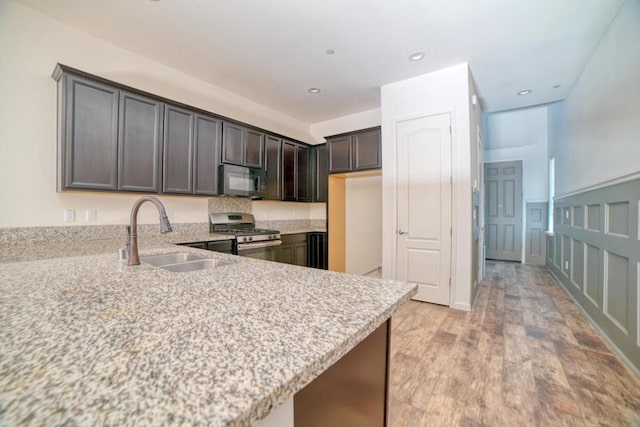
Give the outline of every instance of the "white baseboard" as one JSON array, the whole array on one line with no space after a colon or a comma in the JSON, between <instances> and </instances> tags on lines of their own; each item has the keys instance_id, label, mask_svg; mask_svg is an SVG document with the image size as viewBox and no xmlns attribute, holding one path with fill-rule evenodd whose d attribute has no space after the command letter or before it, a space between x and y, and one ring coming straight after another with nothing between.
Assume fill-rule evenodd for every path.
<instances>
[{"instance_id":1,"label":"white baseboard","mask_svg":"<svg viewBox=\"0 0 640 427\"><path fill-rule=\"evenodd\" d=\"M464 311L471 311L471 304L467 303L455 303L449 307L451 308Z\"/></svg>"}]
</instances>

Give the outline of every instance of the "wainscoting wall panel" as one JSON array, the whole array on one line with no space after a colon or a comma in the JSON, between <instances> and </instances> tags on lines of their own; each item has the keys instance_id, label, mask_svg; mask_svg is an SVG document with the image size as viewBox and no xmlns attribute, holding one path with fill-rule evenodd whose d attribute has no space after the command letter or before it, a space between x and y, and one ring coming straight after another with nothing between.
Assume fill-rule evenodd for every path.
<instances>
[{"instance_id":1,"label":"wainscoting wall panel","mask_svg":"<svg viewBox=\"0 0 640 427\"><path fill-rule=\"evenodd\" d=\"M526 202L526 226L525 249L525 264L544 265L546 261L545 253L547 249L547 245L545 244L546 236L545 232L547 229L547 202Z\"/></svg>"},{"instance_id":2,"label":"wainscoting wall panel","mask_svg":"<svg viewBox=\"0 0 640 427\"><path fill-rule=\"evenodd\" d=\"M640 368L640 236L640 179L555 199L554 236L548 236L546 244L546 265L598 326L636 368Z\"/></svg>"}]
</instances>

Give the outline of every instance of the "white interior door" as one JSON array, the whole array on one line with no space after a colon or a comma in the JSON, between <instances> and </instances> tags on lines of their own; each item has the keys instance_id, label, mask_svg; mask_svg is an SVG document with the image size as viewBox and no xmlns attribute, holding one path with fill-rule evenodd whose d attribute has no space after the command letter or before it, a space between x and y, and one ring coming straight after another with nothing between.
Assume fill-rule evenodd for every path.
<instances>
[{"instance_id":1,"label":"white interior door","mask_svg":"<svg viewBox=\"0 0 640 427\"><path fill-rule=\"evenodd\" d=\"M397 209L398 219L396 265L397 279L418 284L419 290L414 299L440 304L449 305L450 291L451 235L451 122L449 113L398 122L396 126L396 133L398 160L397 193Z\"/></svg>"}]
</instances>

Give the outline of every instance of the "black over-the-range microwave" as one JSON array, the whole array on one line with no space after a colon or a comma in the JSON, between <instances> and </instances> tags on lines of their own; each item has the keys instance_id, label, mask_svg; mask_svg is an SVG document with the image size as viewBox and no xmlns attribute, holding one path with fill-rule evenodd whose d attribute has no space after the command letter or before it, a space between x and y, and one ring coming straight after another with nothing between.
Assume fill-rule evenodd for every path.
<instances>
[{"instance_id":1,"label":"black over-the-range microwave","mask_svg":"<svg viewBox=\"0 0 640 427\"><path fill-rule=\"evenodd\" d=\"M224 195L250 197L253 198L262 198L266 196L266 187L267 175L265 170L261 169L225 164L219 166L219 193Z\"/></svg>"}]
</instances>

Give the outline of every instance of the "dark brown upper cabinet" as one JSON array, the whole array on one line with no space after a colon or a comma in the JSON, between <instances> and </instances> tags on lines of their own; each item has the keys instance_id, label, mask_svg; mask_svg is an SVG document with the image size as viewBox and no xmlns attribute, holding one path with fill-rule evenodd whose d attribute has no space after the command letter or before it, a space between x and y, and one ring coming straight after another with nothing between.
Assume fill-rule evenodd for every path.
<instances>
[{"instance_id":1,"label":"dark brown upper cabinet","mask_svg":"<svg viewBox=\"0 0 640 427\"><path fill-rule=\"evenodd\" d=\"M352 162L353 170L356 171L381 168L381 133L379 128L372 130L363 132L352 135Z\"/></svg>"},{"instance_id":2,"label":"dark brown upper cabinet","mask_svg":"<svg viewBox=\"0 0 640 427\"><path fill-rule=\"evenodd\" d=\"M374 128L334 137L327 138L327 142L329 153L329 173L338 173L377 169L381 168L381 137L380 128Z\"/></svg>"},{"instance_id":3,"label":"dark brown upper cabinet","mask_svg":"<svg viewBox=\"0 0 640 427\"><path fill-rule=\"evenodd\" d=\"M304 202L313 200L315 182L314 169L315 149L306 145L299 144L284 140L272 135L266 135L266 144L265 165L267 172L267 199Z\"/></svg>"},{"instance_id":4,"label":"dark brown upper cabinet","mask_svg":"<svg viewBox=\"0 0 640 427\"><path fill-rule=\"evenodd\" d=\"M163 192L167 193L188 194L193 193L194 129L195 113L191 111L170 105L165 105L164 124L163 165Z\"/></svg>"},{"instance_id":5,"label":"dark brown upper cabinet","mask_svg":"<svg viewBox=\"0 0 640 427\"><path fill-rule=\"evenodd\" d=\"M311 201L310 168L310 150L307 146L297 145L296 149L297 153L297 169L296 173L297 183L297 188L296 201Z\"/></svg>"},{"instance_id":6,"label":"dark brown upper cabinet","mask_svg":"<svg viewBox=\"0 0 640 427\"><path fill-rule=\"evenodd\" d=\"M163 104L159 101L132 93L120 91L119 119L118 190L155 193L160 192L160 176L163 110Z\"/></svg>"},{"instance_id":7,"label":"dark brown upper cabinet","mask_svg":"<svg viewBox=\"0 0 640 427\"><path fill-rule=\"evenodd\" d=\"M282 139L269 135L267 135L265 139L265 159L264 163L267 174L266 199L279 200L282 198Z\"/></svg>"},{"instance_id":8,"label":"dark brown upper cabinet","mask_svg":"<svg viewBox=\"0 0 640 427\"><path fill-rule=\"evenodd\" d=\"M58 189L66 189L118 190L118 109L119 91L109 86L73 75L60 75L58 88L60 125L58 144L59 165L58 174Z\"/></svg>"},{"instance_id":9,"label":"dark brown upper cabinet","mask_svg":"<svg viewBox=\"0 0 640 427\"><path fill-rule=\"evenodd\" d=\"M246 132L245 161L245 166L259 168L263 168L264 164L263 162L264 152L264 134L255 130L247 129Z\"/></svg>"},{"instance_id":10,"label":"dark brown upper cabinet","mask_svg":"<svg viewBox=\"0 0 640 427\"><path fill-rule=\"evenodd\" d=\"M218 172L220 140L222 121L210 116L199 114L193 111L170 105L165 106L163 161L163 193L179 194L218 195Z\"/></svg>"},{"instance_id":11,"label":"dark brown upper cabinet","mask_svg":"<svg viewBox=\"0 0 640 427\"><path fill-rule=\"evenodd\" d=\"M195 170L194 173L194 194L203 195L218 195L218 167L220 156L222 125L222 121L214 117L200 114L196 114L195 120L194 157Z\"/></svg>"},{"instance_id":12,"label":"dark brown upper cabinet","mask_svg":"<svg viewBox=\"0 0 640 427\"><path fill-rule=\"evenodd\" d=\"M303 143L293 142L259 129L192 107L129 87L58 64L52 76L58 83L59 123L58 154L58 190L75 189L133 192L210 195L218 195L219 166L221 162L267 170L267 198L275 200L306 201L316 200L319 194L326 194L326 177L318 183L317 171L327 169L328 156L317 157L315 148Z\"/></svg>"},{"instance_id":13,"label":"dark brown upper cabinet","mask_svg":"<svg viewBox=\"0 0 640 427\"><path fill-rule=\"evenodd\" d=\"M310 154L310 147L298 144L288 141L282 141L282 200L289 201L311 201Z\"/></svg>"},{"instance_id":14,"label":"dark brown upper cabinet","mask_svg":"<svg viewBox=\"0 0 640 427\"><path fill-rule=\"evenodd\" d=\"M296 201L297 197L297 181L296 176L297 172L296 149L296 144L287 141L283 141L282 146L282 200L291 201Z\"/></svg>"},{"instance_id":15,"label":"dark brown upper cabinet","mask_svg":"<svg viewBox=\"0 0 640 427\"><path fill-rule=\"evenodd\" d=\"M223 123L223 143L222 162L242 166L261 168L263 167L264 149L264 133L246 128L242 126L227 122Z\"/></svg>"},{"instance_id":16,"label":"dark brown upper cabinet","mask_svg":"<svg viewBox=\"0 0 640 427\"><path fill-rule=\"evenodd\" d=\"M329 149L329 169L331 173L346 172L351 171L351 155L352 151L351 146L351 136L329 139L327 142Z\"/></svg>"},{"instance_id":17,"label":"dark brown upper cabinet","mask_svg":"<svg viewBox=\"0 0 640 427\"><path fill-rule=\"evenodd\" d=\"M313 146L312 151L311 164L312 166L311 173L313 188L312 200L315 202L327 202L328 198L328 185L329 163L328 149L326 144Z\"/></svg>"}]
</instances>

